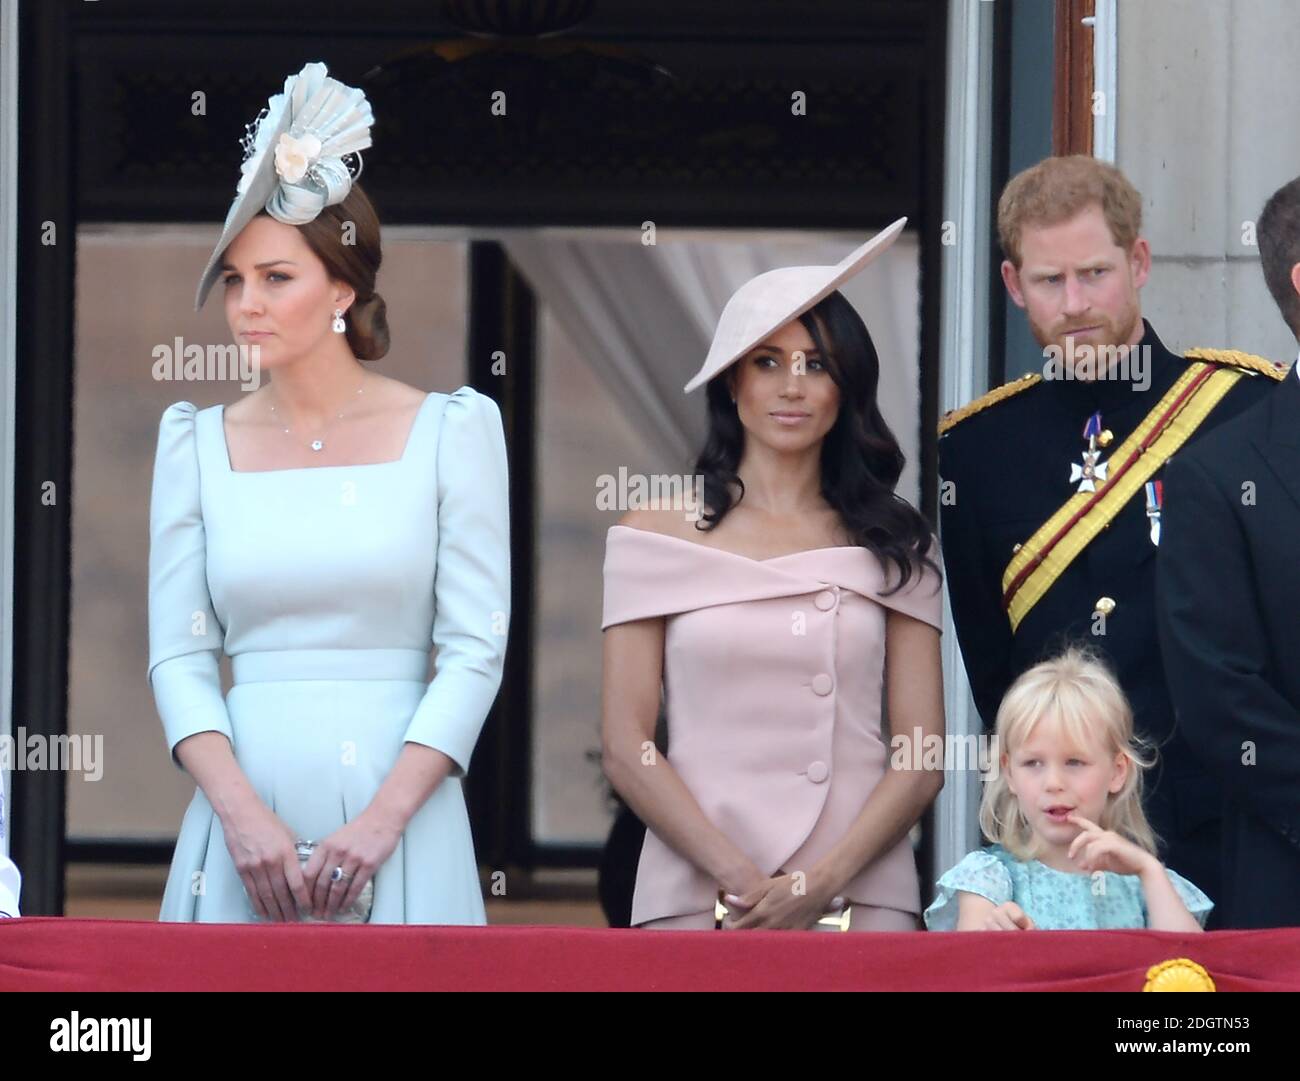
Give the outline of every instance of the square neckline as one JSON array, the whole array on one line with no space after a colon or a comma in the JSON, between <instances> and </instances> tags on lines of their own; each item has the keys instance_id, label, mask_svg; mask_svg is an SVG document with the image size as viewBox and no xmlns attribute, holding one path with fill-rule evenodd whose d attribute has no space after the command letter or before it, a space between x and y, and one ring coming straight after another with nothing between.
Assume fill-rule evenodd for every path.
<instances>
[{"instance_id":1,"label":"square neckline","mask_svg":"<svg viewBox=\"0 0 1300 1081\"><path fill-rule=\"evenodd\" d=\"M434 392L427 392L424 399L417 408L415 415L408 430L406 439L399 457L379 462L290 467L265 470L235 470L231 462L228 443L224 426L226 404L221 402L218 408L217 427L222 453L222 461L228 474L235 476L248 476L344 469L362 469L403 464L408 456L415 439L423 413L434 396Z\"/></svg>"}]
</instances>

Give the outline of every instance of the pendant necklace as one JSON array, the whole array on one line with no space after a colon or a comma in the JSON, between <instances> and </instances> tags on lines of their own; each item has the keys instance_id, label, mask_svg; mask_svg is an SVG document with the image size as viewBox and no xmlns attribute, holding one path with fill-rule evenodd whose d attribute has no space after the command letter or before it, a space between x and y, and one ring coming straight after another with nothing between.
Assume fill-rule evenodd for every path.
<instances>
[{"instance_id":1,"label":"pendant necklace","mask_svg":"<svg viewBox=\"0 0 1300 1081\"><path fill-rule=\"evenodd\" d=\"M315 452L321 452L325 447L325 442L318 436L306 445ZM319 435L322 435L333 425L335 420L344 418L345 411L339 410L334 419L329 422ZM270 409L278 424L279 419L276 407L273 403ZM364 383L363 378L363 385L357 389L356 396L363 395ZM285 427L282 430L293 438L291 427Z\"/></svg>"}]
</instances>

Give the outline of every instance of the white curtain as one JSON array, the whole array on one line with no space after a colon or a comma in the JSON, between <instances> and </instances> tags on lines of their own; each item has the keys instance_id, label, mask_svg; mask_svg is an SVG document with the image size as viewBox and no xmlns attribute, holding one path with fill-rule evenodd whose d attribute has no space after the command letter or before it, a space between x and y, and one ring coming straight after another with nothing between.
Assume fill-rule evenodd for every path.
<instances>
[{"instance_id":1,"label":"white curtain","mask_svg":"<svg viewBox=\"0 0 1300 1081\"><path fill-rule=\"evenodd\" d=\"M826 265L836 263L870 235L781 234L659 231L654 244L642 244L637 236L586 231L581 237L544 231L504 231L498 236L517 266L622 407L628 419L672 471L693 460L705 434L704 389L685 395L681 389L703 362L724 303L739 285L762 271L790 265ZM908 466L898 487L899 494L915 503L918 495L917 449L920 437L919 411L918 252L915 234L905 232L887 253L845 285L843 291L867 323L881 359L880 407L907 456Z\"/></svg>"}]
</instances>

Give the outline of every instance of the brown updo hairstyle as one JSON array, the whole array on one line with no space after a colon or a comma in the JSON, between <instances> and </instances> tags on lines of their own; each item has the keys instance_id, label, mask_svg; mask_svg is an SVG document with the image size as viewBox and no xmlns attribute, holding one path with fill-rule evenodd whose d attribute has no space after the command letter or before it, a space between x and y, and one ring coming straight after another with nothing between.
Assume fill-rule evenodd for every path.
<instances>
[{"instance_id":1,"label":"brown updo hairstyle","mask_svg":"<svg viewBox=\"0 0 1300 1081\"><path fill-rule=\"evenodd\" d=\"M325 207L311 222L297 226L307 244L322 262L331 278L345 283L355 291L357 297L344 315L348 343L354 355L361 360L378 360L387 354L390 344L385 301L374 289L376 277L382 261L379 219L371 202L359 184L353 183L347 197L340 203ZM346 223L351 223L351 243L343 243Z\"/></svg>"}]
</instances>

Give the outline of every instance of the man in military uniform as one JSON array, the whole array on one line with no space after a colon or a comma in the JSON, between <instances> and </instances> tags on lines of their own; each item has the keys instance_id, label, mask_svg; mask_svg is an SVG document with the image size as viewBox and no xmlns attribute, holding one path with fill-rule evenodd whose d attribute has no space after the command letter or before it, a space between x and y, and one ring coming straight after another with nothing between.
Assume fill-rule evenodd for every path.
<instances>
[{"instance_id":1,"label":"man in military uniform","mask_svg":"<svg viewBox=\"0 0 1300 1081\"><path fill-rule=\"evenodd\" d=\"M1169 508L1167 536L1159 554L1157 604L1162 650L1180 728L1208 765L1226 796L1223 899L1227 927L1300 926L1300 668L1296 656L1300 579L1296 569L1296 547L1300 532L1300 362L1267 399L1176 456L1168 466ZM1290 328L1300 343L1300 181L1298 177L1272 195L1256 223L1264 279Z\"/></svg>"},{"instance_id":2,"label":"man in military uniform","mask_svg":"<svg viewBox=\"0 0 1300 1081\"><path fill-rule=\"evenodd\" d=\"M998 202L1003 281L1043 350L1035 371L946 416L940 426L942 544L955 626L978 710L987 729L992 729L1001 698L1017 675L1071 643L1087 643L1109 660L1133 706L1138 732L1160 749L1158 765L1146 775L1144 805L1167 864L1216 899L1219 891L1220 806L1214 785L1193 751L1177 733L1159 650L1155 614L1155 562L1163 503L1161 465L1179 447L1261 399L1283 372L1267 361L1239 353L1195 349L1185 357L1169 352L1140 313L1139 291L1150 273L1150 245L1140 236L1141 196L1117 169L1088 157L1049 158L1013 177Z\"/></svg>"}]
</instances>

